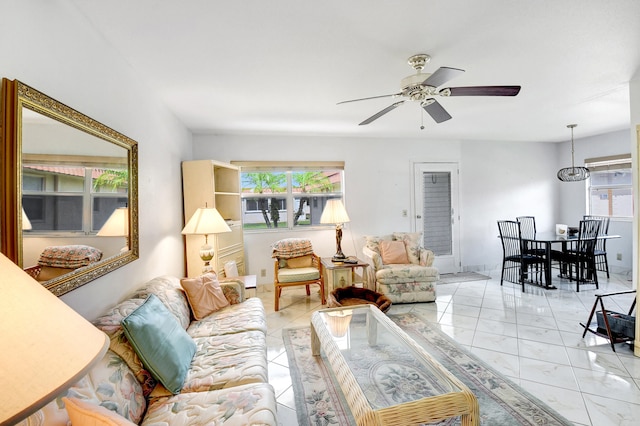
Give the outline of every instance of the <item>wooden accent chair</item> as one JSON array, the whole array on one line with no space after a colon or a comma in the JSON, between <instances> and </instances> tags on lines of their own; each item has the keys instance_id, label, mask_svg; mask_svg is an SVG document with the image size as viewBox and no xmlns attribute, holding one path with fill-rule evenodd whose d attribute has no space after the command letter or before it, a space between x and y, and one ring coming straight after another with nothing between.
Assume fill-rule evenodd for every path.
<instances>
[{"instance_id":1,"label":"wooden accent chair","mask_svg":"<svg viewBox=\"0 0 640 426\"><path fill-rule=\"evenodd\" d=\"M310 240L306 239L291 238L278 241L272 245L274 262L274 310L279 312L279 301L283 288L297 286L305 286L307 296L310 296L310 285L318 285L320 289L321 301L322 305L326 305L325 288L322 267L320 258L314 253Z\"/></svg>"}]
</instances>

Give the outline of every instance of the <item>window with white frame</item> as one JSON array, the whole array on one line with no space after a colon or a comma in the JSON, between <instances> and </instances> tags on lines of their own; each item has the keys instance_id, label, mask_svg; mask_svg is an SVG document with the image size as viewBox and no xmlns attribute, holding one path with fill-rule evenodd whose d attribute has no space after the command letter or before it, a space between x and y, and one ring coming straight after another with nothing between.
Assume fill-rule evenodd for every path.
<instances>
[{"instance_id":1,"label":"window with white frame","mask_svg":"<svg viewBox=\"0 0 640 426\"><path fill-rule=\"evenodd\" d=\"M585 159L585 165L590 171L590 178L587 182L588 188L588 214L599 216L608 216L612 218L633 218L633 179L631 157L630 153L620 155Z\"/></svg>"},{"instance_id":2,"label":"window with white frame","mask_svg":"<svg viewBox=\"0 0 640 426\"><path fill-rule=\"evenodd\" d=\"M242 222L245 231L268 231L287 230L320 226L320 218L327 200L335 198L343 199L344 183L344 162L231 162L241 168L241 180Z\"/></svg>"},{"instance_id":3,"label":"window with white frame","mask_svg":"<svg viewBox=\"0 0 640 426\"><path fill-rule=\"evenodd\" d=\"M23 168L22 183L22 207L32 227L31 234L63 233L77 233L90 234L97 233L116 208L126 206L128 201L128 168L115 168L95 167L81 164L60 166L43 163L24 163Z\"/></svg>"}]
</instances>

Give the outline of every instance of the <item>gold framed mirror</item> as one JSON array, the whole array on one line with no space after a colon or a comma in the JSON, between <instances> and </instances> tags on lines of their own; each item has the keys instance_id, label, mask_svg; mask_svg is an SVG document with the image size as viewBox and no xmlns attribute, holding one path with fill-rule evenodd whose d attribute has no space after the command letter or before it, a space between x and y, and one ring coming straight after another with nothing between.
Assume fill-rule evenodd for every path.
<instances>
[{"instance_id":1,"label":"gold framed mirror","mask_svg":"<svg viewBox=\"0 0 640 426\"><path fill-rule=\"evenodd\" d=\"M66 293L139 258L138 217L138 153L137 142L75 110L16 80L2 79L0 125L2 148L0 161L2 184L0 203L0 251L58 296Z\"/></svg>"}]
</instances>

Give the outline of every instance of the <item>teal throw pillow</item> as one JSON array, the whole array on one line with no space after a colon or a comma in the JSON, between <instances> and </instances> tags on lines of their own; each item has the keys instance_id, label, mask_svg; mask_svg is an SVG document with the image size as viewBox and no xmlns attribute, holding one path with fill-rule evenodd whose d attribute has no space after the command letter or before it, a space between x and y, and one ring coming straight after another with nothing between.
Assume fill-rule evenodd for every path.
<instances>
[{"instance_id":1,"label":"teal throw pillow","mask_svg":"<svg viewBox=\"0 0 640 426\"><path fill-rule=\"evenodd\" d=\"M142 305L121 321L124 332L127 338L144 365L155 378L164 385L166 389L175 394L179 393L182 388L196 350L196 345L192 338L185 331L174 316L164 305L157 296L151 294Z\"/></svg>"}]
</instances>

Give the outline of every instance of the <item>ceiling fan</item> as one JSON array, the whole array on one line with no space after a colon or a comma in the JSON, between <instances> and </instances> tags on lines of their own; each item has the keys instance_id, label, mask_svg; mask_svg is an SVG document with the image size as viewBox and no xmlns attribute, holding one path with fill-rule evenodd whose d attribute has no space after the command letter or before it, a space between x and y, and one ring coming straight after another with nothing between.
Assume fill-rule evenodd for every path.
<instances>
[{"instance_id":1,"label":"ceiling fan","mask_svg":"<svg viewBox=\"0 0 640 426\"><path fill-rule=\"evenodd\" d=\"M521 86L487 86L451 87L439 89L444 83L465 72L461 69L446 67L440 67L433 73L421 73L425 66L430 61L430 56L425 54L416 54L409 58L408 63L418 72L401 80L402 91L397 93L343 101L338 104L388 97L401 97L408 98L408 100L420 102L420 106L431 116L437 124L453 118L434 97L439 96L447 97L454 96L516 96L520 90ZM363 121L358 125L367 125L405 103L406 98L392 104Z\"/></svg>"}]
</instances>

